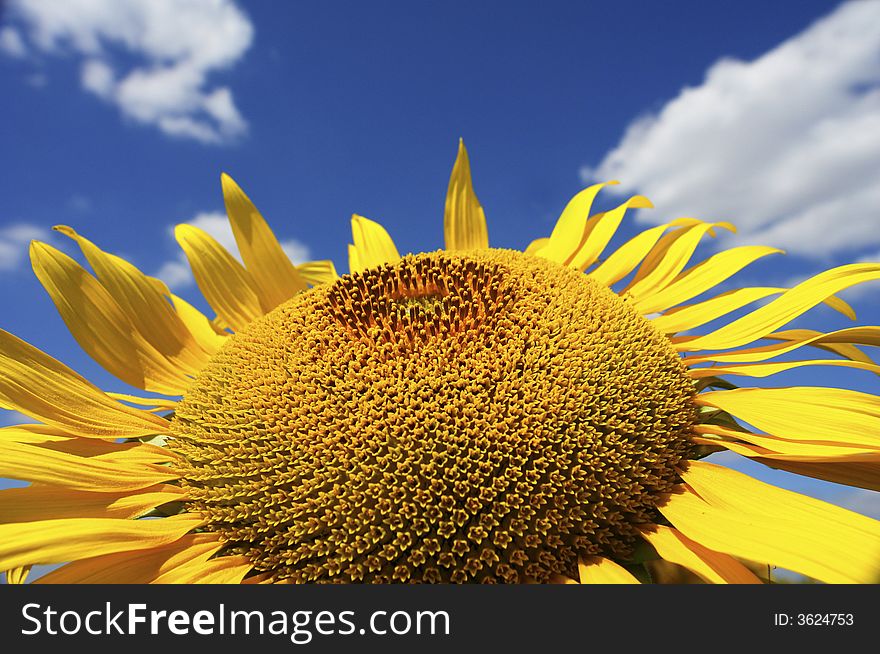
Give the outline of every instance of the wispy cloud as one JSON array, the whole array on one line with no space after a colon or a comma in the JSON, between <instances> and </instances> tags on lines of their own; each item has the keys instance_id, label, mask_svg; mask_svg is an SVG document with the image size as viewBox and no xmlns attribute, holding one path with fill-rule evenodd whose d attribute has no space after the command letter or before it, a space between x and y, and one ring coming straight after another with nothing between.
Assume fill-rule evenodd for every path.
<instances>
[{"instance_id":1,"label":"wispy cloud","mask_svg":"<svg viewBox=\"0 0 880 654\"><path fill-rule=\"evenodd\" d=\"M26 44L18 31L7 27L0 35L0 49L13 56L29 47L39 52L62 56L73 56L81 59L80 82L85 90L118 107L124 116L138 123L153 126L172 137L193 139L205 143L226 142L242 135L247 130L247 123L235 104L232 92L227 86L209 86L208 78L212 73L232 67L241 59L252 42L254 30L251 21L231 0L25 0L14 0L11 5L13 18L27 36Z\"/></svg>"},{"instance_id":2,"label":"wispy cloud","mask_svg":"<svg viewBox=\"0 0 880 654\"><path fill-rule=\"evenodd\" d=\"M0 51L7 56L15 58L24 58L27 54L27 50L21 35L13 28L9 27L0 28Z\"/></svg>"},{"instance_id":3,"label":"wispy cloud","mask_svg":"<svg viewBox=\"0 0 880 654\"><path fill-rule=\"evenodd\" d=\"M200 212L185 223L201 229L210 235L236 258L241 261L240 254L230 225L227 216L220 212ZM177 258L165 261L154 275L162 280L172 289L185 287L194 283L190 267L184 255L181 251ZM294 264L300 264L310 260L310 251L308 246L294 239L281 241L282 248ZM173 240L174 230L173 225L168 232Z\"/></svg>"},{"instance_id":4,"label":"wispy cloud","mask_svg":"<svg viewBox=\"0 0 880 654\"><path fill-rule=\"evenodd\" d=\"M663 210L662 215L640 214L639 220L665 220L673 213L715 220L729 220L740 226L739 242L759 242L780 246L798 254L820 257L846 250L856 251L880 245L880 66L880 2L850 2L752 62L724 58L710 67L701 86L686 88L655 113L634 120L618 145L596 166L582 169L584 181L618 179L623 183L617 190L644 192Z\"/></svg>"},{"instance_id":5,"label":"wispy cloud","mask_svg":"<svg viewBox=\"0 0 880 654\"><path fill-rule=\"evenodd\" d=\"M49 241L51 237L49 231L36 225L20 222L4 227L0 227L0 273L13 271L19 269L23 263L27 260L29 244L31 240Z\"/></svg>"}]
</instances>

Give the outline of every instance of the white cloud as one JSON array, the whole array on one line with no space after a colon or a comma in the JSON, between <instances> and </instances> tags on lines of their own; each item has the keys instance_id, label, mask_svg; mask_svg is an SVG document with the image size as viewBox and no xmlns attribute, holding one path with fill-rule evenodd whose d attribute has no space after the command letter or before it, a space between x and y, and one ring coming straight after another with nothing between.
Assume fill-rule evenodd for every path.
<instances>
[{"instance_id":1,"label":"white cloud","mask_svg":"<svg viewBox=\"0 0 880 654\"><path fill-rule=\"evenodd\" d=\"M34 48L47 53L81 57L80 81L84 89L117 106L123 115L139 123L155 126L168 136L193 139L205 143L222 143L242 135L247 130L247 123L236 106L230 89L223 86L209 87L208 75L232 66L242 58L253 38L253 25L233 0L20 0L13 0L13 13L23 25ZM122 62L130 59L137 63L128 66ZM126 57L117 56L124 50Z\"/></svg>"},{"instance_id":2,"label":"white cloud","mask_svg":"<svg viewBox=\"0 0 880 654\"><path fill-rule=\"evenodd\" d=\"M308 246L296 240L292 239L291 240L281 241L280 245L287 256L293 263L298 265L307 262L312 258Z\"/></svg>"},{"instance_id":3,"label":"white cloud","mask_svg":"<svg viewBox=\"0 0 880 654\"><path fill-rule=\"evenodd\" d=\"M30 240L39 240L46 241L50 240L50 232L40 227L25 223L15 223L5 227L0 227L0 272L17 270L27 258Z\"/></svg>"},{"instance_id":4,"label":"white cloud","mask_svg":"<svg viewBox=\"0 0 880 654\"><path fill-rule=\"evenodd\" d=\"M280 242L281 247L293 264L300 265L312 259L312 255L308 246L295 239L290 239L281 241Z\"/></svg>"},{"instance_id":5,"label":"white cloud","mask_svg":"<svg viewBox=\"0 0 880 654\"><path fill-rule=\"evenodd\" d=\"M199 212L186 223L205 231L237 259L241 262L241 257L230 225L227 217L223 212ZM176 258L165 262L161 265L155 276L162 280L171 288L181 288L192 284L194 280L188 262L181 251ZM311 255L308 246L294 239L279 242L282 248L294 264L300 264L310 260ZM170 227L169 234L173 238L174 227Z\"/></svg>"},{"instance_id":6,"label":"white cloud","mask_svg":"<svg viewBox=\"0 0 880 654\"><path fill-rule=\"evenodd\" d=\"M724 58L710 67L701 86L685 88L659 111L633 121L616 147L606 154L598 166L581 170L584 180L620 179L619 191L644 193L660 208L660 212L639 215L640 220L662 221L674 215L691 215L710 220L732 220L740 229L739 242L773 244L805 256L826 257L831 253L880 245L880 87L880 2L850 2L752 62Z\"/></svg>"},{"instance_id":7,"label":"white cloud","mask_svg":"<svg viewBox=\"0 0 880 654\"><path fill-rule=\"evenodd\" d=\"M27 50L23 41L18 31L10 27L5 27L0 30L0 52L10 57L17 58L22 58L26 56Z\"/></svg>"},{"instance_id":8,"label":"white cloud","mask_svg":"<svg viewBox=\"0 0 880 654\"><path fill-rule=\"evenodd\" d=\"M240 257L232 229L228 219L226 215L220 212L201 212L196 215L186 223L206 232L228 251L240 260Z\"/></svg>"},{"instance_id":9,"label":"white cloud","mask_svg":"<svg viewBox=\"0 0 880 654\"><path fill-rule=\"evenodd\" d=\"M189 266L183 253L181 252L177 259L164 262L159 268L153 276L165 282L170 289L179 289L191 285L194 280Z\"/></svg>"},{"instance_id":10,"label":"white cloud","mask_svg":"<svg viewBox=\"0 0 880 654\"><path fill-rule=\"evenodd\" d=\"M105 61L98 59L91 59L84 62L81 68L81 84L87 90L104 99L111 99L115 86L115 76L112 68Z\"/></svg>"}]
</instances>

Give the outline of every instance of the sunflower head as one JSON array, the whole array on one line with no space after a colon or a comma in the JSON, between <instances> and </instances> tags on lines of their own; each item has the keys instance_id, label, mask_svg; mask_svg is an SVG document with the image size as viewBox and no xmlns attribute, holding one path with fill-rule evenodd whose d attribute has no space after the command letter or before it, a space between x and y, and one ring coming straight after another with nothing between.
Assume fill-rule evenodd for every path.
<instances>
[{"instance_id":1,"label":"sunflower head","mask_svg":"<svg viewBox=\"0 0 880 654\"><path fill-rule=\"evenodd\" d=\"M170 449L182 455L181 480L196 509L209 517L208 527L274 578L301 581L547 581L559 574L576 575L578 558L596 554L626 558L638 536L637 525L657 520L656 504L678 479L676 468L690 449L690 428L696 418L693 383L670 343L618 296L579 273L540 258L502 249L424 254L354 274L289 300L233 337L202 372L175 413Z\"/></svg>"},{"instance_id":2,"label":"sunflower head","mask_svg":"<svg viewBox=\"0 0 880 654\"><path fill-rule=\"evenodd\" d=\"M880 327L855 327L830 333L782 327L820 302L855 317L836 294L854 284L880 278L880 264L853 264L826 271L790 289L758 286L702 297L740 270L778 249L749 246L725 250L689 267L700 240L732 225L683 218L645 230L614 248L608 248L628 209L651 207L638 195L607 212L589 214L601 183L574 196L549 235L533 241L523 252L490 249L485 216L473 188L467 156L461 145L446 194L445 250L401 257L389 234L372 219L353 217L348 274L340 277L330 261L293 265L248 197L225 175L222 188L241 261L196 227L181 225L175 232L214 316L206 316L155 279L64 226L58 230L76 241L95 274L47 243L32 245L33 267L77 341L107 370L150 396L103 392L52 357L0 330L0 405L32 416L36 423L0 429L0 475L33 482L31 486L0 491L0 567L11 581L23 581L31 564L65 562L41 582L631 582L646 578L642 563L663 560L709 582L758 583L754 570L775 564L830 583L880 580L880 528L870 518L762 483L700 458L722 448L775 468L866 489L880 489L880 399L846 389L738 387L726 378L761 378L809 364L880 372L861 346L880 346ZM774 359L809 346L823 348L823 359ZM704 326L762 300L770 301L712 330Z\"/></svg>"}]
</instances>

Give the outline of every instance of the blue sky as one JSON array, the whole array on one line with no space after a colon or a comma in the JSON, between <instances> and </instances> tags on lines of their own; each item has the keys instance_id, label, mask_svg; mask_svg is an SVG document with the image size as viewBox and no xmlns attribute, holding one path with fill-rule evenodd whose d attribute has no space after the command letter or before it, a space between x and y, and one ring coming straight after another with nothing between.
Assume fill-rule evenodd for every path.
<instances>
[{"instance_id":1,"label":"blue sky","mask_svg":"<svg viewBox=\"0 0 880 654\"><path fill-rule=\"evenodd\" d=\"M628 220L623 239L645 225L683 215L738 223L740 235L721 237L722 247L755 241L786 248L790 255L757 264L738 276L742 284L787 284L832 265L880 258L880 3L786 3L626 2L406 2L235 3L230 0L156 1L12 0L0 23L0 324L111 390L126 390L81 352L27 265L27 241L41 237L74 252L48 229L63 223L170 283L184 298L199 298L169 231L175 223L194 222L224 239L219 174L227 171L243 186L295 258L332 258L343 271L353 211L384 223L403 252L441 247L444 195L459 136L470 151L476 189L487 214L492 245L519 248L548 232L568 199L593 179L616 177L623 192L644 192L658 207ZM740 467L763 478L880 517L877 495L838 488L747 465ZM771 385L828 384L879 393L878 379L866 372L808 369L769 379ZM876 284L848 293L863 323L880 324L880 287ZM827 331L848 325L821 307L797 324Z\"/></svg>"}]
</instances>

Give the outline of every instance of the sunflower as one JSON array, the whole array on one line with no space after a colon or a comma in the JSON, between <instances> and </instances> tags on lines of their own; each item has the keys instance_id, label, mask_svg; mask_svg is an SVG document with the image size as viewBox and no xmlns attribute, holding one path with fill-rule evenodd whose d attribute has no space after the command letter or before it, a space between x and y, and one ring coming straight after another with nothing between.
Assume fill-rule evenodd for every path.
<instances>
[{"instance_id":1,"label":"sunflower","mask_svg":"<svg viewBox=\"0 0 880 654\"><path fill-rule=\"evenodd\" d=\"M77 243L94 274L48 243L31 243L32 267L77 341L105 370L147 394L106 393L60 362L7 332L0 331L0 404L36 421L0 430L0 475L31 483L0 492L0 566L10 582L23 582L33 564L63 564L36 581L47 583L499 582L627 583L647 581L661 563L711 583L761 583L754 571L771 564L829 583L880 581L880 523L857 513L764 483L703 458L723 449L780 470L875 491L880 489L880 398L845 389L809 387L738 387L729 378L762 378L801 366L837 366L880 372L859 346L880 346L880 327L856 327L828 333L782 327L821 302L855 318L837 293L880 276L880 263L838 266L790 288L747 287L697 299L750 264L779 250L767 247L734 247L687 267L701 240L733 225L683 218L646 230L605 254L627 210L652 206L638 195L609 211L589 215L601 183L581 191L566 206L550 235L533 241L523 252L489 248L485 216L474 192L467 153L460 144L445 200L445 250L401 256L382 225L354 215L349 274L339 277L329 260L293 266L252 202L228 176L221 177L226 207L243 264L197 227L181 224L175 233L214 317L210 319L163 284L66 227L55 228ZM822 359L778 359L807 346L822 348Z\"/></svg>"}]
</instances>

